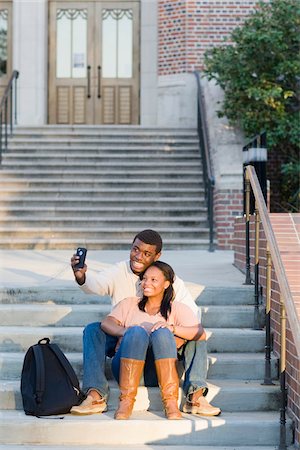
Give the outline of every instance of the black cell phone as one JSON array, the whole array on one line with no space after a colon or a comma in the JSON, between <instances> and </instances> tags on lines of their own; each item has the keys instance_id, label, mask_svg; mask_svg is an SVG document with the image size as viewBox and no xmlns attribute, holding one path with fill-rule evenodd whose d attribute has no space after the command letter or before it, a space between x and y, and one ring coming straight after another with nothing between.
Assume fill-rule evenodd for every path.
<instances>
[{"instance_id":1,"label":"black cell phone","mask_svg":"<svg viewBox=\"0 0 300 450\"><path fill-rule=\"evenodd\" d=\"M74 267L76 269L80 269L84 267L87 251L87 249L82 247L78 247L80 248L77 248L76 255L79 256L80 260L79 261Z\"/></svg>"}]
</instances>

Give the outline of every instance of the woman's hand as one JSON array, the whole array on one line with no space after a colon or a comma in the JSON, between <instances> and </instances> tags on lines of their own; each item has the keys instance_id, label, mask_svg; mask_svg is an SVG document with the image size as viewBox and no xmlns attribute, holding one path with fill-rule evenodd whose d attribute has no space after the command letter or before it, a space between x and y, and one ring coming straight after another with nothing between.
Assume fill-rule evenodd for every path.
<instances>
[{"instance_id":1,"label":"woman's hand","mask_svg":"<svg viewBox=\"0 0 300 450\"><path fill-rule=\"evenodd\" d=\"M153 332L159 329L160 328L166 328L170 330L172 333L173 325L169 325L169 324L163 321L158 321L160 322L155 323L151 329L150 332Z\"/></svg>"}]
</instances>

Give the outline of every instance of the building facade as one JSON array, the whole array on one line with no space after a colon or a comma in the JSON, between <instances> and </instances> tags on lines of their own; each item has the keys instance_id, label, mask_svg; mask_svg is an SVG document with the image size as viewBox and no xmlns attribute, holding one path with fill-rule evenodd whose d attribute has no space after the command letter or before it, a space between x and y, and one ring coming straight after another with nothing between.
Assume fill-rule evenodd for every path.
<instances>
[{"instance_id":1,"label":"building facade","mask_svg":"<svg viewBox=\"0 0 300 450\"><path fill-rule=\"evenodd\" d=\"M7 84L12 70L18 70L20 74L18 82L18 124L24 126L37 126L49 124L72 125L136 125L151 127L195 128L197 119L197 91L194 70L202 70L204 53L210 47L221 44L234 28L242 23L256 5L256 0L103 0L80 1L76 0L6 0L0 2L0 94ZM215 215L218 244L220 248L231 248L234 218L241 213L242 193L242 153L243 137L224 120L217 118L218 101L222 99L222 93L218 87L202 79L207 112L210 144L216 181L215 198Z\"/></svg>"}]
</instances>

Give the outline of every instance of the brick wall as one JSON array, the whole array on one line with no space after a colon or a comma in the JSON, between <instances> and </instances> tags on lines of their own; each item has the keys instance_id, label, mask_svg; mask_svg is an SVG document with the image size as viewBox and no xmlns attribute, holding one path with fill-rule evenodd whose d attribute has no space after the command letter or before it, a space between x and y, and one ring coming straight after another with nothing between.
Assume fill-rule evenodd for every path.
<instances>
[{"instance_id":1,"label":"brick wall","mask_svg":"<svg viewBox=\"0 0 300 450\"><path fill-rule=\"evenodd\" d=\"M241 190L233 189L227 189L225 190L216 190L214 196L214 212L216 236L219 249L233 249L234 237L234 227L236 216L242 215L243 211L243 194Z\"/></svg>"},{"instance_id":2,"label":"brick wall","mask_svg":"<svg viewBox=\"0 0 300 450\"><path fill-rule=\"evenodd\" d=\"M242 24L244 20L254 8L257 3L256 0L171 0L159 0L158 7L158 22L159 26L158 53L158 57L159 75L167 75L200 70L203 66L203 57L206 50L216 45L222 44L225 37L228 37L231 31Z\"/></svg>"},{"instance_id":3,"label":"brick wall","mask_svg":"<svg viewBox=\"0 0 300 450\"><path fill-rule=\"evenodd\" d=\"M300 446L300 365L289 324L287 319L286 366L286 380L288 396L288 413L293 420L296 426L295 433L295 440L297 445ZM278 283L275 272L272 267L271 298L271 329L273 337L273 350L275 357L279 357L280 353L280 292ZM234 227L234 265L245 273L245 223L244 218L237 218ZM266 243L264 234L261 228L260 233L259 272L259 282L263 290L263 297L265 300L266 284ZM254 250L255 242L254 221L251 217L250 232L250 247L251 269L252 280L254 278Z\"/></svg>"}]
</instances>

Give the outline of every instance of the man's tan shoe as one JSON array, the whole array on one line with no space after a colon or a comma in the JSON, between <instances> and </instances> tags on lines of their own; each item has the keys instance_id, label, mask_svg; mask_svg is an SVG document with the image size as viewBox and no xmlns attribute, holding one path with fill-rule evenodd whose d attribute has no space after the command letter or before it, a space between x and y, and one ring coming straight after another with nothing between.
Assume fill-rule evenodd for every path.
<instances>
[{"instance_id":1,"label":"man's tan shoe","mask_svg":"<svg viewBox=\"0 0 300 450\"><path fill-rule=\"evenodd\" d=\"M107 404L105 399L103 397L99 400L95 400L91 395L88 395L86 399L79 405L78 406L74 406L70 409L71 414L78 415L86 415L97 414L108 411L107 410Z\"/></svg>"},{"instance_id":2,"label":"man's tan shoe","mask_svg":"<svg viewBox=\"0 0 300 450\"><path fill-rule=\"evenodd\" d=\"M187 400L185 404L183 406L182 411L185 413L195 414L203 416L217 416L221 414L221 412L220 408L210 405L203 395L199 396L198 396L197 400L194 400L192 396L191 401Z\"/></svg>"}]
</instances>

